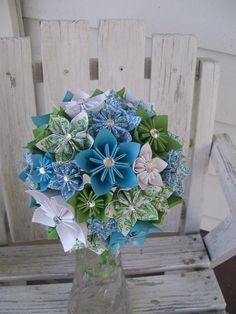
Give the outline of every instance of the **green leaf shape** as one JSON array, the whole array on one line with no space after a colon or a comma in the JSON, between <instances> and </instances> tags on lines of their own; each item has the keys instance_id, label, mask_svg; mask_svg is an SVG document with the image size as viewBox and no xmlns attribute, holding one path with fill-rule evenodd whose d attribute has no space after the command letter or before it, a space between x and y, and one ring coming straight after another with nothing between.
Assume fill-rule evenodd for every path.
<instances>
[{"instance_id":1,"label":"green leaf shape","mask_svg":"<svg viewBox=\"0 0 236 314\"><path fill-rule=\"evenodd\" d=\"M35 149L37 143L41 141L43 139L50 135L52 133L48 130L46 130L41 128L37 128L33 130L33 133L35 137L35 139L28 143L27 144L26 148L27 148L32 151L34 149Z\"/></svg>"},{"instance_id":2,"label":"green leaf shape","mask_svg":"<svg viewBox=\"0 0 236 314\"><path fill-rule=\"evenodd\" d=\"M59 240L59 238L58 234L56 230L56 227L49 227L48 230L48 236L47 234L48 240Z\"/></svg>"},{"instance_id":3,"label":"green leaf shape","mask_svg":"<svg viewBox=\"0 0 236 314\"><path fill-rule=\"evenodd\" d=\"M183 199L180 197L172 194L168 199L167 201L168 203L169 208L175 207L175 206L180 204L183 203Z\"/></svg>"},{"instance_id":4,"label":"green leaf shape","mask_svg":"<svg viewBox=\"0 0 236 314\"><path fill-rule=\"evenodd\" d=\"M98 89L96 89L91 96L92 97L94 97L98 95L103 94L103 91L102 91Z\"/></svg>"},{"instance_id":5,"label":"green leaf shape","mask_svg":"<svg viewBox=\"0 0 236 314\"><path fill-rule=\"evenodd\" d=\"M59 116L64 117L65 116L65 112L61 107L57 108L59 107L55 107L54 109L53 107L53 112L50 114L54 116Z\"/></svg>"},{"instance_id":6,"label":"green leaf shape","mask_svg":"<svg viewBox=\"0 0 236 314\"><path fill-rule=\"evenodd\" d=\"M125 89L124 86L121 90L117 91L117 94L122 98L124 98L125 93Z\"/></svg>"},{"instance_id":7,"label":"green leaf shape","mask_svg":"<svg viewBox=\"0 0 236 314\"><path fill-rule=\"evenodd\" d=\"M155 115L154 117L153 115L152 121L153 119L153 123L154 129L155 127L158 131L160 129L166 131L168 130L168 116L166 115Z\"/></svg>"},{"instance_id":8,"label":"green leaf shape","mask_svg":"<svg viewBox=\"0 0 236 314\"><path fill-rule=\"evenodd\" d=\"M76 219L80 222L84 222L88 220L89 218L94 217L104 221L108 221L109 218L105 216L105 209L108 203L110 203L113 197L111 193L108 193L102 196L97 196L93 190L91 185L87 183L84 187L83 191L77 193L72 196L68 201L68 202L76 211ZM88 206L89 202L95 203L92 207Z\"/></svg>"},{"instance_id":9,"label":"green leaf shape","mask_svg":"<svg viewBox=\"0 0 236 314\"><path fill-rule=\"evenodd\" d=\"M149 118L148 114L144 107L142 106L138 106L137 111L136 109L136 114L143 119L144 119L144 120Z\"/></svg>"}]
</instances>

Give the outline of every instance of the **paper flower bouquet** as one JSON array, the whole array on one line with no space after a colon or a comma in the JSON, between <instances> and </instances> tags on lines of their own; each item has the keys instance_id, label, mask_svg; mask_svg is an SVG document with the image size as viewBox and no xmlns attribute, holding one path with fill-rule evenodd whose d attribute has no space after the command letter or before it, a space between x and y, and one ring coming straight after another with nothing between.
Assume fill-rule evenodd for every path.
<instances>
[{"instance_id":1,"label":"paper flower bouquet","mask_svg":"<svg viewBox=\"0 0 236 314\"><path fill-rule=\"evenodd\" d=\"M59 107L49 114L32 117L32 121L37 126L33 130L34 139L27 145L28 151L24 154L23 163L24 168L19 177L24 182L31 197L30 207L36 207L32 221L47 226L49 239L60 239L65 251L69 251L86 247L99 254L108 250L115 254L124 244L142 245L147 235L151 233L159 232L164 217L170 208L182 202L183 192L183 180L189 171L183 161L182 147L177 136L168 131L168 115L157 115L152 107L146 108L143 102L135 99L129 92L123 89L117 92L96 90L91 96L79 90L76 94L68 91Z\"/></svg>"}]
</instances>

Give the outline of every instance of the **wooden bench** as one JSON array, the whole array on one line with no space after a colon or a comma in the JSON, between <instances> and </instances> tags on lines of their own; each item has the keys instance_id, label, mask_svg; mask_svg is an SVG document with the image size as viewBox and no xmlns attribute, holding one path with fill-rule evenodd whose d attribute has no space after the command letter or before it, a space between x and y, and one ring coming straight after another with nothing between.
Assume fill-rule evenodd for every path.
<instances>
[{"instance_id":1,"label":"wooden bench","mask_svg":"<svg viewBox=\"0 0 236 314\"><path fill-rule=\"evenodd\" d=\"M16 181L23 144L31 137L30 116L39 113L49 112L54 104L60 102L66 89L74 90L79 87L88 91L94 86L103 89L112 87L118 89L124 86L133 91L136 96L155 103L158 113L169 113L169 128L178 134L185 146L185 153L191 161L192 174L186 183L187 190L185 207L178 206L167 215L163 229L167 232L163 236L147 239L144 247L125 247L122 251L122 261L127 280L134 313L224 313L225 303L212 268L235 254L236 246L235 216L236 200L236 151L227 135L215 136L212 144L213 131L219 76L219 65L213 60L196 60L197 42L192 35L164 34L154 34L152 38L152 50L150 55L146 55L145 25L142 21L130 20L105 20L100 23L98 35L98 49L97 58L89 58L89 36L91 32L86 21L50 21L39 23L37 31L41 31L42 60L32 64L30 43L29 38L18 38L0 39L1 95L2 112L0 117L1 131L0 137L1 147L0 157L1 171L0 206L5 208L9 227L11 245L7 245L4 221L4 214L0 210L0 241L7 246L0 247L0 313L67 313L67 307L75 265L75 254L65 254L58 242L44 243L38 240L45 238L45 230L39 226L31 223L32 212L27 207L27 200L21 183ZM209 155L215 165L231 210L231 215L222 223L202 240L199 232L204 181L209 163ZM45 102L35 103L34 86L38 95L43 83L44 87Z\"/></svg>"}]
</instances>

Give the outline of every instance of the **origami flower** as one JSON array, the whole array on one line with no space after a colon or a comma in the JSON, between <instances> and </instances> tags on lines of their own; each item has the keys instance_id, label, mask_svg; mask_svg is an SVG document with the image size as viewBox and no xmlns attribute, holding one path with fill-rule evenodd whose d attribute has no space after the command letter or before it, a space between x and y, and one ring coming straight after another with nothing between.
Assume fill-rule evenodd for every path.
<instances>
[{"instance_id":1,"label":"origami flower","mask_svg":"<svg viewBox=\"0 0 236 314\"><path fill-rule=\"evenodd\" d=\"M115 219L111 219L106 223L96 218L93 218L88 221L88 234L95 234L98 238L101 241L105 242L113 232L118 231L117 223Z\"/></svg>"},{"instance_id":2,"label":"origami flower","mask_svg":"<svg viewBox=\"0 0 236 314\"><path fill-rule=\"evenodd\" d=\"M157 227L152 224L153 223L141 221L137 221L136 223L125 237L120 231L113 232L111 238L109 242L109 247L114 255L115 254L116 254L119 249L123 246L127 244L131 245L140 246L144 245L145 240L148 234L159 232L162 231Z\"/></svg>"},{"instance_id":3,"label":"origami flower","mask_svg":"<svg viewBox=\"0 0 236 314\"><path fill-rule=\"evenodd\" d=\"M24 182L28 179L32 171L33 167L33 162L31 156L32 158L32 153L28 152L25 152L23 156L22 165L23 163L23 168L24 168L22 172L20 173L19 178L20 179Z\"/></svg>"},{"instance_id":4,"label":"origami flower","mask_svg":"<svg viewBox=\"0 0 236 314\"><path fill-rule=\"evenodd\" d=\"M81 111L85 110L86 111L95 111L101 109L101 106L106 98L107 91L106 93L102 93L92 97L91 98L88 94L81 90L78 90L76 94L74 96L71 92L67 92L67 93L64 98L62 105L63 109L65 109L66 114L71 118L73 118L78 115Z\"/></svg>"},{"instance_id":5,"label":"origami flower","mask_svg":"<svg viewBox=\"0 0 236 314\"><path fill-rule=\"evenodd\" d=\"M52 115L49 122L49 130L54 134L51 134L37 143L36 146L40 149L47 152L51 153L55 153L55 159L58 161L67 161L71 159L76 151L87 149L91 147L93 143L92 137L87 133L88 123L88 117L86 112L82 110L70 123L65 117Z\"/></svg>"},{"instance_id":6,"label":"origami flower","mask_svg":"<svg viewBox=\"0 0 236 314\"><path fill-rule=\"evenodd\" d=\"M96 195L92 188L90 184L86 184L81 192L74 194L68 201L68 202L72 207L76 209L76 217L79 222L83 222L87 221L90 217L95 217L101 220L105 220L105 216L104 213L106 205L112 200L112 194L110 193L100 196Z\"/></svg>"},{"instance_id":7,"label":"origami flower","mask_svg":"<svg viewBox=\"0 0 236 314\"><path fill-rule=\"evenodd\" d=\"M117 144L116 138L107 130L103 128L96 137L94 144L93 149L88 150L78 153L75 159L80 168L90 174L91 184L94 191L98 196L106 194L111 190L113 185L124 188L137 187L137 178L131 166L135 160L139 152L140 144L134 142Z\"/></svg>"},{"instance_id":8,"label":"origami flower","mask_svg":"<svg viewBox=\"0 0 236 314\"><path fill-rule=\"evenodd\" d=\"M54 162L52 165L54 171L54 175L50 181L48 187L54 190L60 190L61 192L62 197L66 200L67 200L76 192L74 191L79 191L83 189L83 180L79 170L75 163L71 162L66 163L58 162Z\"/></svg>"},{"instance_id":9,"label":"origami flower","mask_svg":"<svg viewBox=\"0 0 236 314\"><path fill-rule=\"evenodd\" d=\"M45 155L37 154L32 154L31 157L33 164L33 168L31 177L31 181L36 184L38 183L40 186L40 191L44 191L47 189L49 182L52 177L54 172L52 166L53 159L51 155L48 153L43 154Z\"/></svg>"},{"instance_id":10,"label":"origami flower","mask_svg":"<svg viewBox=\"0 0 236 314\"><path fill-rule=\"evenodd\" d=\"M160 173L162 171L167 167L167 163L163 160L157 157L156 157L152 159L152 151L149 143L145 143L147 144L143 145L140 151L139 158L135 161L134 165L134 169L137 174L138 172L137 178L138 176L138 182L141 189L146 189L149 185L153 185L159 187L159 191L163 185L162 179Z\"/></svg>"},{"instance_id":11,"label":"origami flower","mask_svg":"<svg viewBox=\"0 0 236 314\"><path fill-rule=\"evenodd\" d=\"M184 187L183 183L184 177L188 175L190 173L190 169L187 167L183 161L183 157L182 152L181 150L172 150L167 153L166 160L168 164L168 166L162 173L162 177L164 182L175 191L176 195L183 196L184 192Z\"/></svg>"},{"instance_id":12,"label":"origami flower","mask_svg":"<svg viewBox=\"0 0 236 314\"><path fill-rule=\"evenodd\" d=\"M112 106L106 106L99 112L93 112L91 116L90 123L91 127L90 128L90 132L96 136L100 130L104 128L108 130L116 137L118 141L122 142L131 141L132 137L129 132L133 130L140 122L141 118L136 115L133 111L126 111L122 109L118 109Z\"/></svg>"},{"instance_id":13,"label":"origami flower","mask_svg":"<svg viewBox=\"0 0 236 314\"><path fill-rule=\"evenodd\" d=\"M81 226L74 221L74 214L68 206L63 200L60 196L53 197L49 198L43 193L36 191L29 190L25 191L35 198L37 202L40 206L35 211L33 215L32 222L39 223L51 227L55 227L58 235L61 241L65 252L71 250L77 240L85 244L86 242L84 234L82 230Z\"/></svg>"},{"instance_id":14,"label":"origami flower","mask_svg":"<svg viewBox=\"0 0 236 314\"><path fill-rule=\"evenodd\" d=\"M158 220L159 218L158 212L153 204L153 199L150 197L143 191L139 189L134 189L130 190L120 190L117 196L117 200L110 203L107 205L105 212L108 217L117 219L119 228L125 237L129 233L130 229L134 226L137 220L147 221Z\"/></svg>"},{"instance_id":15,"label":"origami flower","mask_svg":"<svg viewBox=\"0 0 236 314\"><path fill-rule=\"evenodd\" d=\"M168 130L168 116L164 115L155 116L143 118L141 124L139 124L135 130L134 135L135 140L144 144L144 143L148 142L152 149L154 156L163 156L168 151L172 149L176 150L182 148L178 141L176 141L173 137L169 135Z\"/></svg>"}]
</instances>

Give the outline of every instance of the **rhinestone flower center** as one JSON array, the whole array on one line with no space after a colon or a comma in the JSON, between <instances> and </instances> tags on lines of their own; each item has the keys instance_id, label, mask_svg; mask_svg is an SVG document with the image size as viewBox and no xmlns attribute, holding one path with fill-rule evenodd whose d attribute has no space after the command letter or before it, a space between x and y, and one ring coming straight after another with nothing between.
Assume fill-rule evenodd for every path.
<instances>
[{"instance_id":1,"label":"rhinestone flower center","mask_svg":"<svg viewBox=\"0 0 236 314\"><path fill-rule=\"evenodd\" d=\"M134 211L136 210L135 206L136 205L132 203L132 204L129 205L129 210Z\"/></svg>"},{"instance_id":2,"label":"rhinestone flower center","mask_svg":"<svg viewBox=\"0 0 236 314\"><path fill-rule=\"evenodd\" d=\"M151 136L156 139L159 137L160 133L157 129L151 129L150 132Z\"/></svg>"},{"instance_id":3,"label":"rhinestone flower center","mask_svg":"<svg viewBox=\"0 0 236 314\"><path fill-rule=\"evenodd\" d=\"M65 135L65 139L66 141L70 141L72 137L72 135L68 133L68 134Z\"/></svg>"},{"instance_id":4,"label":"rhinestone flower center","mask_svg":"<svg viewBox=\"0 0 236 314\"><path fill-rule=\"evenodd\" d=\"M95 201L93 200L89 200L87 201L87 205L89 208L93 208L95 205Z\"/></svg>"},{"instance_id":5,"label":"rhinestone flower center","mask_svg":"<svg viewBox=\"0 0 236 314\"><path fill-rule=\"evenodd\" d=\"M39 171L41 174L45 174L46 172L46 171L45 167L41 167L39 170Z\"/></svg>"},{"instance_id":6,"label":"rhinestone flower center","mask_svg":"<svg viewBox=\"0 0 236 314\"><path fill-rule=\"evenodd\" d=\"M151 162L147 162L145 165L146 170L148 173L153 171L155 167L153 163Z\"/></svg>"},{"instance_id":7,"label":"rhinestone flower center","mask_svg":"<svg viewBox=\"0 0 236 314\"><path fill-rule=\"evenodd\" d=\"M103 161L105 167L107 168L111 168L114 164L115 163L114 159L110 157L106 157Z\"/></svg>"},{"instance_id":8,"label":"rhinestone flower center","mask_svg":"<svg viewBox=\"0 0 236 314\"><path fill-rule=\"evenodd\" d=\"M70 180L69 176L65 175L64 178L63 178L65 182L68 182Z\"/></svg>"},{"instance_id":9,"label":"rhinestone flower center","mask_svg":"<svg viewBox=\"0 0 236 314\"><path fill-rule=\"evenodd\" d=\"M60 217L56 216L53 218L53 222L54 221L56 225L61 223L61 221Z\"/></svg>"},{"instance_id":10,"label":"rhinestone flower center","mask_svg":"<svg viewBox=\"0 0 236 314\"><path fill-rule=\"evenodd\" d=\"M109 118L108 120L107 118L106 124L109 126L113 126L114 124L114 123L113 119Z\"/></svg>"}]
</instances>

